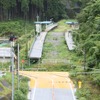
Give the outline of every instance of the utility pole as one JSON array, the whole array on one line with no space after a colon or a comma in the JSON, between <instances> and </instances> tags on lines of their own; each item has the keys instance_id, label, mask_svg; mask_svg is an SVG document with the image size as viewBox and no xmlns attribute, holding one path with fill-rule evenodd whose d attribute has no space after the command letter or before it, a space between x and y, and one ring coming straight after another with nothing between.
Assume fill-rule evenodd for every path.
<instances>
[{"instance_id":1,"label":"utility pole","mask_svg":"<svg viewBox=\"0 0 100 100\"><path fill-rule=\"evenodd\" d=\"M19 55L19 43L18 46L18 91L19 89L19 58L20 60Z\"/></svg>"},{"instance_id":2,"label":"utility pole","mask_svg":"<svg viewBox=\"0 0 100 100\"><path fill-rule=\"evenodd\" d=\"M12 73L12 100L14 100L14 47L13 49L14 45L14 41L15 39L14 35L11 35L9 40L11 43L11 61Z\"/></svg>"},{"instance_id":3,"label":"utility pole","mask_svg":"<svg viewBox=\"0 0 100 100\"><path fill-rule=\"evenodd\" d=\"M11 61L12 71L12 100L14 100L14 50L12 46L11 49L11 59L12 57Z\"/></svg>"}]
</instances>

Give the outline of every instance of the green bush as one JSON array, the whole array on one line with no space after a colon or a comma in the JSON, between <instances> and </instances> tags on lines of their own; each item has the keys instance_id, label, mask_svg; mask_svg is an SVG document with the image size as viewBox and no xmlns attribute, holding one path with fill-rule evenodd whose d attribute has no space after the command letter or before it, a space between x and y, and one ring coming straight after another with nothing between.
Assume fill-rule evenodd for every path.
<instances>
[{"instance_id":1,"label":"green bush","mask_svg":"<svg viewBox=\"0 0 100 100\"><path fill-rule=\"evenodd\" d=\"M89 100L90 96L91 98L91 93L89 89L85 88L80 88L82 89L78 89L76 93L76 97L77 96L79 100Z\"/></svg>"},{"instance_id":2,"label":"green bush","mask_svg":"<svg viewBox=\"0 0 100 100\"><path fill-rule=\"evenodd\" d=\"M81 97L80 100L88 100L84 97Z\"/></svg>"},{"instance_id":3,"label":"green bush","mask_svg":"<svg viewBox=\"0 0 100 100\"><path fill-rule=\"evenodd\" d=\"M21 81L20 86L20 91L25 95L27 95L28 91L28 83L26 82L27 83L23 82L23 84Z\"/></svg>"},{"instance_id":4,"label":"green bush","mask_svg":"<svg viewBox=\"0 0 100 100\"><path fill-rule=\"evenodd\" d=\"M6 34L6 36L8 36L13 33L13 34L17 36L22 36L20 35L25 34L25 30L26 30L28 31L26 32L31 32L29 31L33 29L33 25L28 22L26 22L23 20L16 20L14 21L10 21L0 22L0 32L1 34L0 35L3 36ZM27 29L25 29L25 28L26 28Z\"/></svg>"},{"instance_id":5,"label":"green bush","mask_svg":"<svg viewBox=\"0 0 100 100\"><path fill-rule=\"evenodd\" d=\"M14 100L27 100L26 96L19 90L16 90L14 96Z\"/></svg>"},{"instance_id":6,"label":"green bush","mask_svg":"<svg viewBox=\"0 0 100 100\"><path fill-rule=\"evenodd\" d=\"M75 78L78 80L85 80L85 76L83 75L79 75Z\"/></svg>"},{"instance_id":7,"label":"green bush","mask_svg":"<svg viewBox=\"0 0 100 100\"><path fill-rule=\"evenodd\" d=\"M100 74L95 74L97 75L92 75L93 83L94 84L98 86L100 86Z\"/></svg>"},{"instance_id":8,"label":"green bush","mask_svg":"<svg viewBox=\"0 0 100 100\"><path fill-rule=\"evenodd\" d=\"M22 77L21 81L28 82L30 79L26 77Z\"/></svg>"}]
</instances>

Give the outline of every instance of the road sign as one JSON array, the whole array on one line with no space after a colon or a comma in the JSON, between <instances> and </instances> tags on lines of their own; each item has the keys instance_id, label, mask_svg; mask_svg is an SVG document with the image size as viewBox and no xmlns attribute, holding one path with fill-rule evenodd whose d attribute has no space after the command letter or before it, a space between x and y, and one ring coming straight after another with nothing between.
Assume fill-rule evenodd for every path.
<instances>
[{"instance_id":1,"label":"road sign","mask_svg":"<svg viewBox=\"0 0 100 100\"><path fill-rule=\"evenodd\" d=\"M26 61L24 60L20 61L23 63Z\"/></svg>"}]
</instances>

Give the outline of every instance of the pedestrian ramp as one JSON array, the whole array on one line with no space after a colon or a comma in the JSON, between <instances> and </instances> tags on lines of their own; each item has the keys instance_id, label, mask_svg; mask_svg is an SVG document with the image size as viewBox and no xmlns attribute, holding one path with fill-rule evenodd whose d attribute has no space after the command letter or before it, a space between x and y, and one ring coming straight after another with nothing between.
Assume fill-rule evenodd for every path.
<instances>
[{"instance_id":1,"label":"pedestrian ramp","mask_svg":"<svg viewBox=\"0 0 100 100\"><path fill-rule=\"evenodd\" d=\"M47 32L41 32L39 36L37 38L36 36L35 42L33 42L32 46L29 52L29 58L32 58L37 59L41 58L42 54L43 47L43 43L44 43Z\"/></svg>"},{"instance_id":2,"label":"pedestrian ramp","mask_svg":"<svg viewBox=\"0 0 100 100\"><path fill-rule=\"evenodd\" d=\"M29 52L29 58L32 59L40 59L42 56L43 46L47 32L56 27L57 27L58 24L52 24L51 26L51 23L48 27L48 24L45 31L40 33L40 35L35 38L35 42L34 40L33 43Z\"/></svg>"},{"instance_id":3,"label":"pedestrian ramp","mask_svg":"<svg viewBox=\"0 0 100 100\"><path fill-rule=\"evenodd\" d=\"M65 34L65 39L69 50L74 50L75 47L72 35L72 31L67 31Z\"/></svg>"}]
</instances>

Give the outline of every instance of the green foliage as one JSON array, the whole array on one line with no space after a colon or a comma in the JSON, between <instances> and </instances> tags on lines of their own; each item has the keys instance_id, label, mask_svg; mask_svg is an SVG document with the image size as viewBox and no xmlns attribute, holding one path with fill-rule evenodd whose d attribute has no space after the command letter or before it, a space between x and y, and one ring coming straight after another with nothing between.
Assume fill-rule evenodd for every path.
<instances>
[{"instance_id":1,"label":"green foliage","mask_svg":"<svg viewBox=\"0 0 100 100\"><path fill-rule=\"evenodd\" d=\"M28 90L28 82L27 84L28 80L25 84L25 81L24 83L20 82L20 91L25 95L26 94L27 96Z\"/></svg>"},{"instance_id":2,"label":"green foliage","mask_svg":"<svg viewBox=\"0 0 100 100\"><path fill-rule=\"evenodd\" d=\"M77 17L78 20L80 24L79 30L74 34L74 39L76 43L77 46L75 51L76 51L79 56L84 55L82 56L86 56L86 62L87 72L89 71L93 71L93 69L95 74L93 74L88 78L90 79L86 78L82 77L84 76L77 76L76 79L81 79L83 81L83 85L85 82L87 83L84 85L83 86L82 88L77 90L76 95L77 96L79 100L90 100L92 99L99 100L100 98L96 93L95 91L98 91L97 87L100 88L100 75L95 73L98 72L100 68L100 0L90 0L92 1L88 3L88 4L81 12ZM90 91L89 87L93 87L92 88ZM89 82L87 82L85 80L89 80ZM94 90L95 88L96 85L96 90ZM88 90L87 88L88 86ZM93 97L92 95L93 93Z\"/></svg>"},{"instance_id":3,"label":"green foliage","mask_svg":"<svg viewBox=\"0 0 100 100\"><path fill-rule=\"evenodd\" d=\"M76 97L77 96L79 100L89 100L90 96L91 98L91 93L89 89L85 88L80 88L82 89L78 89L76 93Z\"/></svg>"},{"instance_id":4,"label":"green foliage","mask_svg":"<svg viewBox=\"0 0 100 100\"><path fill-rule=\"evenodd\" d=\"M32 43L30 42L33 42L34 36L33 38L34 32L34 27L33 23L27 21L21 20L13 20L15 21L10 21L0 22L0 36L2 36L3 38L3 36L9 39L10 35L12 34L16 36L17 38L14 50L15 50L16 56L17 54L17 46L18 42L20 46L20 58L23 59L27 59L28 53L29 48L27 48L31 45L28 45ZM6 65L8 64L3 64L4 66L3 70L5 68L7 68L7 70L10 64ZM0 63L0 67L2 68L2 63Z\"/></svg>"},{"instance_id":5,"label":"green foliage","mask_svg":"<svg viewBox=\"0 0 100 100\"><path fill-rule=\"evenodd\" d=\"M14 96L14 100L27 100L28 87L28 83L29 79L30 78L24 77L19 76L21 77L19 85L20 85L19 90L16 90Z\"/></svg>"},{"instance_id":6,"label":"green foliage","mask_svg":"<svg viewBox=\"0 0 100 100\"><path fill-rule=\"evenodd\" d=\"M43 6L44 2L47 2L44 0L32 0L32 4L36 5L37 7L41 9L42 7L42 11L43 9L44 4Z\"/></svg>"},{"instance_id":7,"label":"green foliage","mask_svg":"<svg viewBox=\"0 0 100 100\"><path fill-rule=\"evenodd\" d=\"M64 18L65 10L65 8L63 7L65 7L61 2L60 0L52 0L48 1L48 3L49 5L47 10L46 13L48 14L45 14L50 18L48 19L53 18L55 19L53 20L55 20L59 19ZM49 16L50 16L51 17L49 17Z\"/></svg>"},{"instance_id":8,"label":"green foliage","mask_svg":"<svg viewBox=\"0 0 100 100\"><path fill-rule=\"evenodd\" d=\"M11 8L12 7L16 6L16 0L0 0L0 4L2 4L3 8L6 10Z\"/></svg>"},{"instance_id":9,"label":"green foliage","mask_svg":"<svg viewBox=\"0 0 100 100\"><path fill-rule=\"evenodd\" d=\"M31 18L32 19L36 17L38 13L39 17L40 15L40 20L42 17L42 20L46 20L46 19L50 20L50 18L54 18L52 19L56 20L66 17L66 10L65 12L66 5L62 3L62 0L47 0L49 1L45 0L16 0L18 1L14 0L0 0L0 5L2 5L1 7L2 9L0 13L1 14L0 18L1 20L3 19L7 19L7 20L11 18L12 19L18 17L27 19L26 18L30 19L28 18Z\"/></svg>"},{"instance_id":10,"label":"green foliage","mask_svg":"<svg viewBox=\"0 0 100 100\"><path fill-rule=\"evenodd\" d=\"M28 86L28 84L29 78L19 76L21 77L19 85L20 86L18 91L17 89L17 83L18 85L17 79L18 79L16 75L15 74L14 80L15 84L14 85L15 90L14 94L15 92L14 96L14 100L27 100ZM7 96L5 95L11 94L11 92L12 80L11 73L6 73L6 75L1 78L0 79L1 81L0 82L0 89L2 89L2 91L0 91L0 96ZM9 86L4 86L1 82L3 79L5 82L9 83ZM9 100L7 99L6 99L4 100ZM11 95L9 95L9 96L10 96Z\"/></svg>"},{"instance_id":11,"label":"green foliage","mask_svg":"<svg viewBox=\"0 0 100 100\"><path fill-rule=\"evenodd\" d=\"M21 81L28 82L29 80L30 79L26 77L22 77Z\"/></svg>"},{"instance_id":12,"label":"green foliage","mask_svg":"<svg viewBox=\"0 0 100 100\"><path fill-rule=\"evenodd\" d=\"M11 92L10 89L6 88L8 87L3 86L3 85L0 81L0 89L1 89L0 93L0 97L4 96L10 93Z\"/></svg>"},{"instance_id":13,"label":"green foliage","mask_svg":"<svg viewBox=\"0 0 100 100\"><path fill-rule=\"evenodd\" d=\"M29 0L21 0L21 8L25 15L26 15L29 10Z\"/></svg>"},{"instance_id":14,"label":"green foliage","mask_svg":"<svg viewBox=\"0 0 100 100\"><path fill-rule=\"evenodd\" d=\"M100 0L95 0L97 1L92 0L92 1L88 3L88 4L77 17L77 18L80 23L80 28L78 29L80 29L77 33L74 40L76 40L78 47L77 49L80 51L82 51L84 49L86 50L87 66L91 68L91 67L94 68L92 67L98 68L99 66L100 60L99 62L100 56L99 58L100 54L100 33L99 35L100 31ZM77 39L78 38L80 39Z\"/></svg>"},{"instance_id":15,"label":"green foliage","mask_svg":"<svg viewBox=\"0 0 100 100\"><path fill-rule=\"evenodd\" d=\"M81 9L81 7L83 8L86 4L86 3L90 1L91 0L69 0L71 1L67 0L0 0L0 8L1 6L0 13L0 20L7 20L17 18L15 17L20 18L29 19L30 21L30 17L32 19L36 18L37 14L39 15L40 19L45 20L50 20L52 18L56 21L63 18L68 18L69 14L71 18L72 17L75 16L77 11ZM66 6L69 5L69 7L67 11Z\"/></svg>"},{"instance_id":16,"label":"green foliage","mask_svg":"<svg viewBox=\"0 0 100 100\"><path fill-rule=\"evenodd\" d=\"M100 86L100 74L95 74L97 75L92 75L93 83L93 84L97 84L95 85Z\"/></svg>"},{"instance_id":17,"label":"green foliage","mask_svg":"<svg viewBox=\"0 0 100 100\"><path fill-rule=\"evenodd\" d=\"M31 23L28 22L26 22L22 20L16 20L16 21L6 21L6 22L0 22L0 36L10 36L11 34L14 34L15 36L21 36L22 34L27 34L31 30L33 29L33 25ZM27 30L27 33L25 33L25 30ZM26 29L25 29L26 28Z\"/></svg>"},{"instance_id":18,"label":"green foliage","mask_svg":"<svg viewBox=\"0 0 100 100\"><path fill-rule=\"evenodd\" d=\"M14 100L27 100L26 96L19 90L16 90L14 96Z\"/></svg>"}]
</instances>

